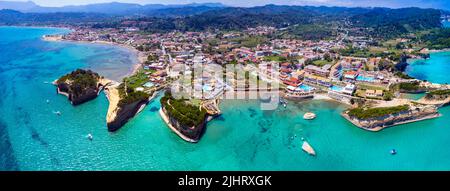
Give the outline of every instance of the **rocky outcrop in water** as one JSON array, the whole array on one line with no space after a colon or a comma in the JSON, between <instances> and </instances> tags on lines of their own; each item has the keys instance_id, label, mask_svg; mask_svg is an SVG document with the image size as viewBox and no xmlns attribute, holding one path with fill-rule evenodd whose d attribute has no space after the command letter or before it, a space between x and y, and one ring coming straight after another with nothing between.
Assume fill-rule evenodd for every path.
<instances>
[{"instance_id":1,"label":"rocky outcrop in water","mask_svg":"<svg viewBox=\"0 0 450 191\"><path fill-rule=\"evenodd\" d=\"M173 98L170 92L166 92L165 96L160 99L161 105L160 115L166 123L171 129L173 131L184 140L190 142L194 143L199 141L204 132L206 125L208 116L207 112L201 105L197 105L192 103L188 100L181 99L177 99Z\"/></svg>"},{"instance_id":2,"label":"rocky outcrop in water","mask_svg":"<svg viewBox=\"0 0 450 191\"><path fill-rule=\"evenodd\" d=\"M387 127L419 121L438 117L442 116L438 112L437 107L429 105L427 106L411 106L408 110L392 114L374 118L362 119L349 115L348 111L342 112L342 116L351 122L355 125L363 129L371 131L379 131Z\"/></svg>"},{"instance_id":3,"label":"rocky outcrop in water","mask_svg":"<svg viewBox=\"0 0 450 191\"><path fill-rule=\"evenodd\" d=\"M96 73L89 70L83 70L79 69L67 75L63 76L54 82L57 87L57 93L67 96L72 105L78 105L86 102L96 98L103 87L104 86L101 82L102 77L101 77Z\"/></svg>"},{"instance_id":4,"label":"rocky outcrop in water","mask_svg":"<svg viewBox=\"0 0 450 191\"><path fill-rule=\"evenodd\" d=\"M419 103L429 105L434 105L438 107L441 107L450 105L450 89L446 89L442 90L438 90L432 91L427 93L426 96L419 100L418 101Z\"/></svg>"},{"instance_id":5,"label":"rocky outcrop in water","mask_svg":"<svg viewBox=\"0 0 450 191\"><path fill-rule=\"evenodd\" d=\"M199 124L194 126L187 126L180 123L180 121L173 116L168 113L170 112L167 112L166 108L162 107L161 109L168 121L168 125L170 126L172 130L176 131L180 136L182 138L187 141L192 142L198 142L205 129L207 121L207 118L203 118L205 119Z\"/></svg>"}]
</instances>

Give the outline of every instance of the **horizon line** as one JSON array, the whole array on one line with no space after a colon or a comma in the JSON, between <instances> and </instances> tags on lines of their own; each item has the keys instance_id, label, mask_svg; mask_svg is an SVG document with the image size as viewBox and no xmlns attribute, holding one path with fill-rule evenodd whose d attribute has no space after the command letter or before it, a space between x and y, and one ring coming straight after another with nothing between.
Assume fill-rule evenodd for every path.
<instances>
[{"instance_id":1,"label":"horizon line","mask_svg":"<svg viewBox=\"0 0 450 191\"><path fill-rule=\"evenodd\" d=\"M142 6L151 5L165 5L163 6L177 5L208 4L219 4L225 7L243 8L262 7L271 5L280 6L287 6L320 7L326 7L357 8L365 8L369 9L380 8L399 9L404 8L409 8L432 9L449 11L450 9L442 8L423 7L413 6L398 7L380 6L355 6L337 5L329 4L331 5L319 4L286 4L270 3L262 5L242 6L235 5L231 5L220 2L213 2L215 1L210 2L198 3L199 2L183 3L149 3L145 4L139 3L132 3L122 2L114 0L107 2L92 3L72 4L65 5L59 6L47 6L39 4L31 0L10 1L8 0L0 0L0 2L7 2L28 3L32 3L38 6L48 8L61 8L71 6L83 6L101 4L109 4L114 3L129 4L133 4ZM0 9L1 11L5 9Z\"/></svg>"}]
</instances>

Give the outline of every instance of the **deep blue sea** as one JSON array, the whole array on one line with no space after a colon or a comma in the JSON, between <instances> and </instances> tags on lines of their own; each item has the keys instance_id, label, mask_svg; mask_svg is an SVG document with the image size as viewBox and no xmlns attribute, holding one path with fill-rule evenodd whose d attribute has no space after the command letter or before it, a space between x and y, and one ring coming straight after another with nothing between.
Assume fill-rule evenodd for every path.
<instances>
[{"instance_id":1,"label":"deep blue sea","mask_svg":"<svg viewBox=\"0 0 450 191\"><path fill-rule=\"evenodd\" d=\"M443 117L431 120L389 128L377 133L364 131L352 125L338 114L346 108L338 103L321 101L289 102L287 108L279 108L273 111L261 111L259 101L226 101L221 104L223 115L209 123L205 134L199 143L195 144L184 142L165 125L158 114L160 95L153 101L136 117L114 134L107 131L105 117L108 105L106 97L102 94L94 100L76 107L72 106L64 96L56 95L55 87L43 82L50 82L60 76L77 68L90 68L112 78L119 78L128 72L135 56L129 51L116 47L99 45L59 42L45 42L39 39L42 35L68 32L64 29L0 27L0 119L0 170L450 170L450 111L449 107L441 109ZM316 157L307 156L301 149L301 137L305 137L318 153ZM318 117L312 121L306 121L302 119L303 114L310 111L315 112ZM413 69L416 73L429 73L430 68L424 66L420 71ZM399 152L396 156L390 155L389 151L394 148ZM90 132L94 137L93 141L87 141L86 136ZM61 111L61 116L54 115L53 111ZM443 80L450 82L450 76ZM438 68L446 65L433 65ZM431 75L425 75L429 80Z\"/></svg>"}]
</instances>

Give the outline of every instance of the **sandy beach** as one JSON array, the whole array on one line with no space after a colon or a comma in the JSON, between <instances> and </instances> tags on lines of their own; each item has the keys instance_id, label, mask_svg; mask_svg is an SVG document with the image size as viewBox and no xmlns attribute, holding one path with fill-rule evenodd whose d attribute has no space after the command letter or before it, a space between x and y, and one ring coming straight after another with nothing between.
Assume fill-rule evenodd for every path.
<instances>
[{"instance_id":1,"label":"sandy beach","mask_svg":"<svg viewBox=\"0 0 450 191\"><path fill-rule=\"evenodd\" d=\"M327 100L331 101L335 99L330 98L327 94L314 94L314 98L312 99L317 100Z\"/></svg>"}]
</instances>

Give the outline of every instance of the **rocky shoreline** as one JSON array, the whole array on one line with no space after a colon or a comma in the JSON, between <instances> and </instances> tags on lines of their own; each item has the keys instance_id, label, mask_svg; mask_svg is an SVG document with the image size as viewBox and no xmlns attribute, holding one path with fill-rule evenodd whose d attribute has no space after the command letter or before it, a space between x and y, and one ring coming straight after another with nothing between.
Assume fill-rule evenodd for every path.
<instances>
[{"instance_id":1,"label":"rocky shoreline","mask_svg":"<svg viewBox=\"0 0 450 191\"><path fill-rule=\"evenodd\" d=\"M119 129L140 112L154 96L157 93L154 93L152 97L148 99L142 100L137 101L123 106L119 106L120 97L117 89L113 86L106 88L105 91L109 104L108 110L106 118L107 125L108 131L113 132Z\"/></svg>"},{"instance_id":2,"label":"rocky shoreline","mask_svg":"<svg viewBox=\"0 0 450 191\"><path fill-rule=\"evenodd\" d=\"M348 114L348 111L344 111L341 115L346 119L356 126L365 130L374 131L374 132L383 130L385 128L403 124L405 124L419 121L436 118L441 116L436 107L427 105L429 106L412 107L406 111L375 118L364 119L360 119L356 117L353 117Z\"/></svg>"},{"instance_id":3,"label":"rocky shoreline","mask_svg":"<svg viewBox=\"0 0 450 191\"><path fill-rule=\"evenodd\" d=\"M450 97L434 96L428 97L426 96L417 101L418 103L423 104L430 105L434 105L438 107L442 107L450 105Z\"/></svg>"},{"instance_id":4,"label":"rocky shoreline","mask_svg":"<svg viewBox=\"0 0 450 191\"><path fill-rule=\"evenodd\" d=\"M205 129L207 121L206 117L199 125L191 127L186 126L182 125L179 121L172 116L169 115L166 109L162 106L159 112L162 118L169 128L174 132L181 138L187 142L196 143L198 142Z\"/></svg>"},{"instance_id":5,"label":"rocky shoreline","mask_svg":"<svg viewBox=\"0 0 450 191\"><path fill-rule=\"evenodd\" d=\"M79 105L89 101L95 99L104 88L105 86L109 85L111 81L100 76L96 72L81 70L79 69L56 80L52 84L56 86L56 90L57 94L60 94L66 96L73 106ZM71 75L85 75L84 78L89 78L90 82L91 82L89 86L85 85L77 84L82 82L74 82Z\"/></svg>"},{"instance_id":6,"label":"rocky shoreline","mask_svg":"<svg viewBox=\"0 0 450 191\"><path fill-rule=\"evenodd\" d=\"M66 96L71 103L72 105L76 106L94 99L97 97L99 92L100 92L101 87L100 83L99 85L100 86L95 89L89 89L85 91L84 92L83 94L79 96L75 96L74 94L68 92L68 85L64 84L56 84L57 88L57 94L60 94Z\"/></svg>"},{"instance_id":7,"label":"rocky shoreline","mask_svg":"<svg viewBox=\"0 0 450 191\"><path fill-rule=\"evenodd\" d=\"M152 98L139 100L132 103L129 103L123 106L119 106L120 97L119 92L117 88L120 84L120 83L105 79L104 81L102 77L102 83L99 83L96 89L92 90L86 91L86 95L84 95L78 98L74 99L73 96L65 91L63 90L68 89L63 85L57 85L57 93L67 96L73 105L78 105L96 98L103 89L109 102L108 112L106 117L106 121L108 129L108 131L114 132L121 128L126 123L144 108L147 104L154 96L156 93L153 94ZM137 50L133 47L128 45L121 44L103 41L75 41L64 39L64 35L44 35L41 40L48 41L64 41L77 43L81 43L102 44L116 46L127 49L136 55L137 62L132 64L133 66L129 73L125 76L130 76L134 74L142 67L142 63L146 61L147 57L145 54Z\"/></svg>"}]
</instances>

